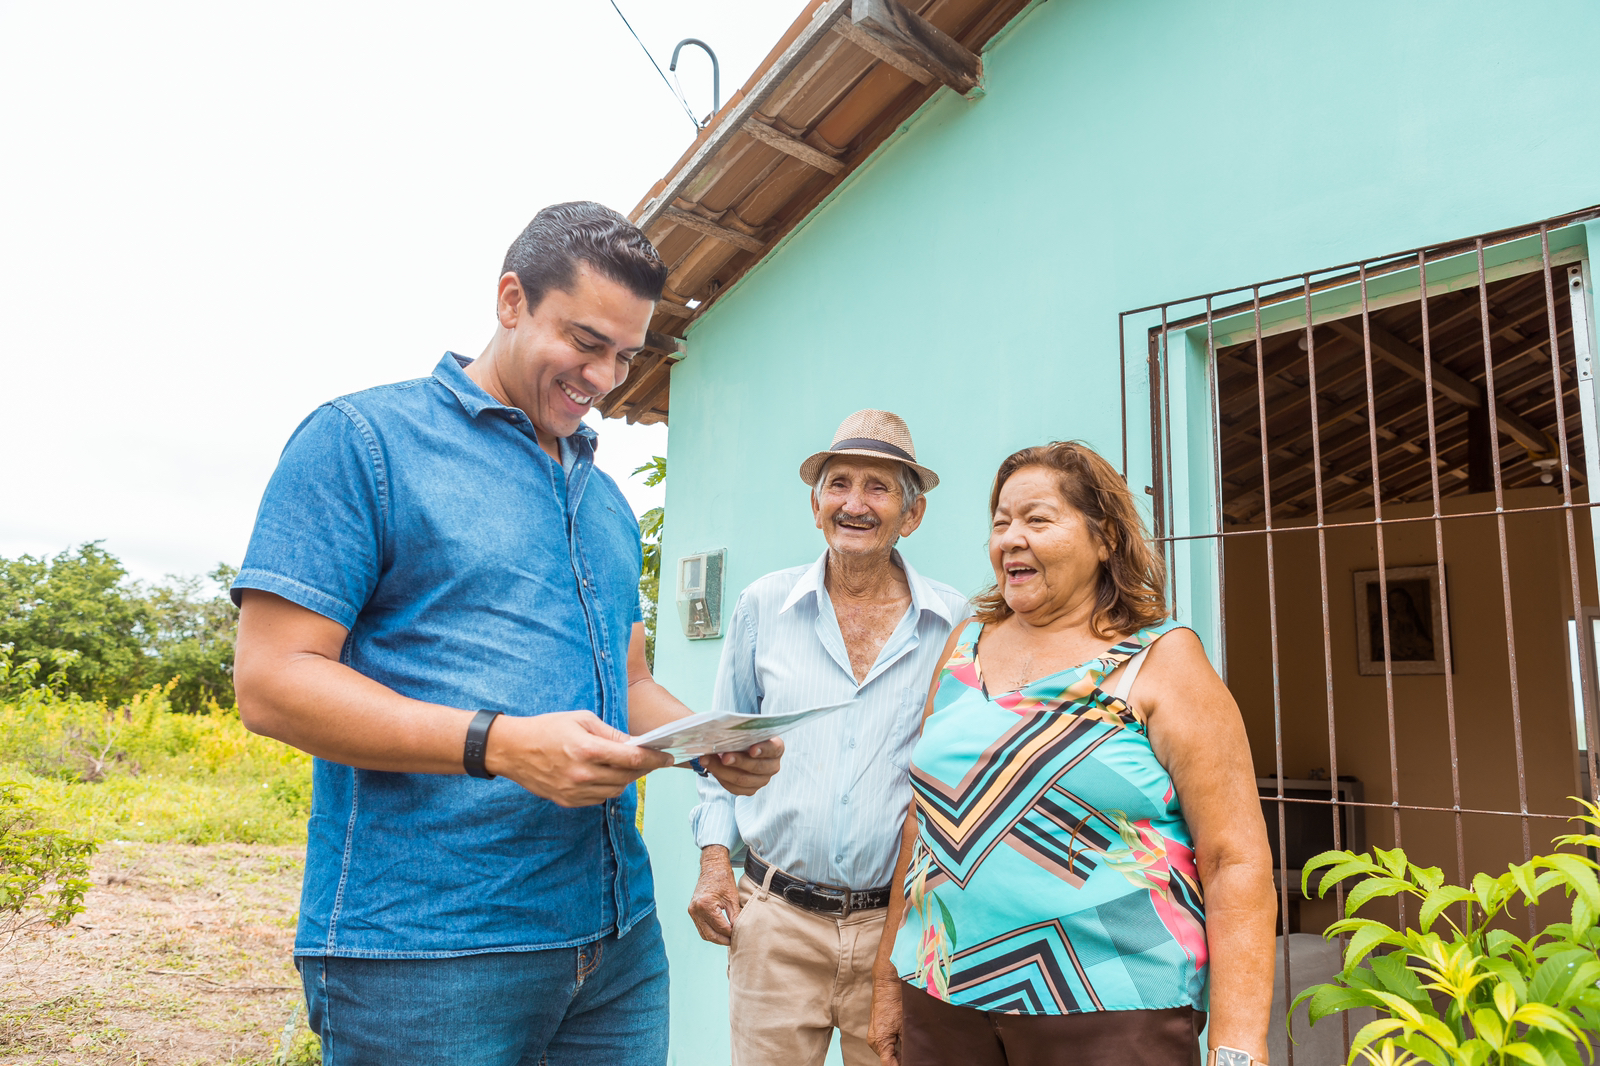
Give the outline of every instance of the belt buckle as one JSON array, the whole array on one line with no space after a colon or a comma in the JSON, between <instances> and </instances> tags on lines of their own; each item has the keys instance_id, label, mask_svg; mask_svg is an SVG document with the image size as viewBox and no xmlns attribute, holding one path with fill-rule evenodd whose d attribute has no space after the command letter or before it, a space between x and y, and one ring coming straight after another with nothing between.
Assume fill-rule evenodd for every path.
<instances>
[{"instance_id":1,"label":"belt buckle","mask_svg":"<svg viewBox=\"0 0 1600 1066\"><path fill-rule=\"evenodd\" d=\"M847 918L852 912L852 891L848 887L840 888L825 885L813 884L810 889L814 894L829 898L837 898L840 902L840 918Z\"/></svg>"}]
</instances>

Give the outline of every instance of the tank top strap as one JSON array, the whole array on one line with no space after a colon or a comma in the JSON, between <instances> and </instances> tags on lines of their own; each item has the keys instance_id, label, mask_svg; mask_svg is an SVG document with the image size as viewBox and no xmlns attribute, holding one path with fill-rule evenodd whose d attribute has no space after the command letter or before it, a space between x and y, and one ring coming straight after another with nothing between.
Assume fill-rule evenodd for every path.
<instances>
[{"instance_id":1,"label":"tank top strap","mask_svg":"<svg viewBox=\"0 0 1600 1066\"><path fill-rule=\"evenodd\" d=\"M1152 625L1138 630L1106 651L1100 661L1107 666L1103 673L1108 674L1118 666L1144 651L1161 636L1177 628L1184 628L1176 619L1168 618Z\"/></svg>"},{"instance_id":2,"label":"tank top strap","mask_svg":"<svg viewBox=\"0 0 1600 1066\"><path fill-rule=\"evenodd\" d=\"M975 654L975 646L983 627L983 623L974 617L962 628L959 639L940 669L940 685L944 683L945 678L953 676L968 686L978 687L980 683L976 673Z\"/></svg>"}]
</instances>

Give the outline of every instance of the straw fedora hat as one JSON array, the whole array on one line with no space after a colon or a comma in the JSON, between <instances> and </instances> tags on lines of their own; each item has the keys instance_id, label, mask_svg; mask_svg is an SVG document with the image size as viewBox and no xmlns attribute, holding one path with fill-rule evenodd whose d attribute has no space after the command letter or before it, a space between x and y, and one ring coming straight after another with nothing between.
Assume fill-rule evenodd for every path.
<instances>
[{"instance_id":1,"label":"straw fedora hat","mask_svg":"<svg viewBox=\"0 0 1600 1066\"><path fill-rule=\"evenodd\" d=\"M904 463L917 473L925 493L938 486L939 478L934 471L916 461L915 450L909 430L901 417L891 412L867 408L848 416L837 429L830 448L813 454L802 463L799 470L801 479L809 486L814 486L825 462L833 456L856 456L879 459L893 459Z\"/></svg>"}]
</instances>

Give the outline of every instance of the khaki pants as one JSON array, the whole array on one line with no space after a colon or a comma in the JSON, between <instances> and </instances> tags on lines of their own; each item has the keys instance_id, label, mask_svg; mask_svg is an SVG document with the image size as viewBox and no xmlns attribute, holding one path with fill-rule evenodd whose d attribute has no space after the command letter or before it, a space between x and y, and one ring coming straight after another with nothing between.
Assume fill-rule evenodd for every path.
<instances>
[{"instance_id":1,"label":"khaki pants","mask_svg":"<svg viewBox=\"0 0 1600 1066\"><path fill-rule=\"evenodd\" d=\"M888 913L883 907L842 918L817 914L784 901L747 877L740 877L739 888L742 909L734 927L729 956L730 1017L733 1066L822 1066L834 1028L840 1029L841 1051L845 1066L877 1066L879 1059L866 1043L872 996L871 973Z\"/></svg>"}]
</instances>

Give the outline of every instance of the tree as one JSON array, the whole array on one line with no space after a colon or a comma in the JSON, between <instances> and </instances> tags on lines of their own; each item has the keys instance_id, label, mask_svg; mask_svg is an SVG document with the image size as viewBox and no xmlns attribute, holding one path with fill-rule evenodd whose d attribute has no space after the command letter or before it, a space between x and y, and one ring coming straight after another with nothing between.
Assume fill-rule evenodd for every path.
<instances>
[{"instance_id":1,"label":"tree","mask_svg":"<svg viewBox=\"0 0 1600 1066\"><path fill-rule=\"evenodd\" d=\"M229 705L234 699L232 678L238 613L227 593L238 569L221 563L204 578L168 576L167 583L142 590L148 611L145 627L147 662L145 679L148 684L160 684L179 678L168 699L175 709L199 712L211 701ZM217 589L210 596L204 595L207 580Z\"/></svg>"},{"instance_id":2,"label":"tree","mask_svg":"<svg viewBox=\"0 0 1600 1066\"><path fill-rule=\"evenodd\" d=\"M0 644L14 644L13 662L39 661L42 676L57 675L63 688L91 698L123 699L138 689L145 677L144 631L150 613L147 603L126 580L127 575L119 560L94 541L50 558L23 555L14 560L0 559Z\"/></svg>"},{"instance_id":3,"label":"tree","mask_svg":"<svg viewBox=\"0 0 1600 1066\"><path fill-rule=\"evenodd\" d=\"M0 646L8 646L8 668L0 674L0 697L39 685L88 698L119 702L148 687L179 679L169 698L176 709L200 712L211 699L227 705L233 701L232 676L237 613L226 592L238 570L223 563L204 578L169 576L162 585L130 582L120 561L95 541L49 558L24 555L12 560L0 558ZM217 587L207 594L207 579Z\"/></svg>"},{"instance_id":4,"label":"tree","mask_svg":"<svg viewBox=\"0 0 1600 1066\"><path fill-rule=\"evenodd\" d=\"M653 670L661 562L661 538L664 525L664 505L647 510L640 518L642 563L639 592L646 635L646 654L649 665ZM663 483L666 476L666 459L662 456L656 456L633 471L634 477L644 473L644 486L654 487Z\"/></svg>"}]
</instances>

